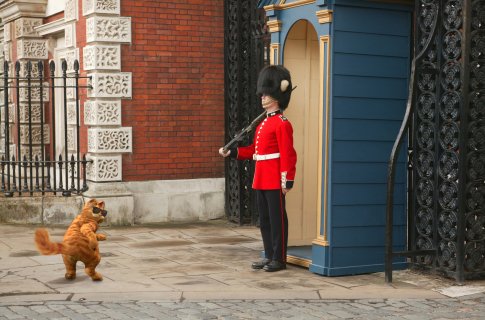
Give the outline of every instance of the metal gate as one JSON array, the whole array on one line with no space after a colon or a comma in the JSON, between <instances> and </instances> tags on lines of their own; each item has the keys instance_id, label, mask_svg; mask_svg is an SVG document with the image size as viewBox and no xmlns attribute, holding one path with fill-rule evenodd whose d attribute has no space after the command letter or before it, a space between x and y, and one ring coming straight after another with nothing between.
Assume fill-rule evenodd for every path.
<instances>
[{"instance_id":1,"label":"metal gate","mask_svg":"<svg viewBox=\"0 0 485 320\"><path fill-rule=\"evenodd\" d=\"M256 83L258 74L264 65L269 63L269 34L266 28L266 19L264 9L258 9L258 0L225 0L225 134L225 140L229 141L243 128L261 113L261 101L256 95ZM253 192L251 187L252 183L254 167L250 161L237 161L233 159L227 159L225 167L226 213L229 220L240 224L256 224L258 219ZM240 144L249 144L252 140L252 135L246 137Z\"/></svg>"},{"instance_id":2,"label":"metal gate","mask_svg":"<svg viewBox=\"0 0 485 320\"><path fill-rule=\"evenodd\" d=\"M391 156L388 185L386 275L386 281L392 281L392 257L399 255L412 257L410 261L414 266L455 278L458 282L485 276L485 2L481 0L420 0L416 2L415 21L415 49L417 53L413 65L408 106L405 119ZM393 166L402 141L407 137L410 142L409 156L411 169L410 175L408 217L409 246L405 252L392 252L392 202ZM405 135L410 124L410 133Z\"/></svg>"},{"instance_id":3,"label":"metal gate","mask_svg":"<svg viewBox=\"0 0 485 320\"><path fill-rule=\"evenodd\" d=\"M48 68L44 68L44 62L16 62L13 70L9 70L10 65L8 61L4 63L2 92L3 98L0 116L0 121L3 140L0 147L2 155L0 164L1 176L1 190L7 197L27 195L43 195L48 194L69 196L73 193L78 194L87 190L86 177L86 164L89 162L84 154L81 160L80 149L80 138L79 87L79 80L87 77L79 77L79 62L75 60L72 67L73 74L67 75L68 63L64 60L61 66L63 76L55 77L55 63L51 61ZM56 154L56 137L55 126L56 122L64 125L64 153ZM55 103L56 99L61 99L64 112L63 118L59 119L56 114ZM68 137L68 113L73 113L75 128ZM72 96L75 100L74 108L69 109L67 99L68 95ZM62 93L61 97L56 97L55 88L61 88ZM49 116L46 122L46 112Z\"/></svg>"}]
</instances>

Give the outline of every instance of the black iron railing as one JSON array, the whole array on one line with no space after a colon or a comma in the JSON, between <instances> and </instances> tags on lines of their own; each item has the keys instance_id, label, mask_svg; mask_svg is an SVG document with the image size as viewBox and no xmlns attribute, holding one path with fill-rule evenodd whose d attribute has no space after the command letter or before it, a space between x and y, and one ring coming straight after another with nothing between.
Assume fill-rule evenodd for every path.
<instances>
[{"instance_id":1,"label":"black iron railing","mask_svg":"<svg viewBox=\"0 0 485 320\"><path fill-rule=\"evenodd\" d=\"M256 95L256 86L258 73L265 65L269 64L269 51L270 35L266 26L266 18L264 9L258 7L258 0L229 0L224 2L225 8L225 138L227 143L261 113L260 99ZM255 196L251 188L253 176L254 166L251 161L237 161L233 159L227 159L225 169L226 189L226 214L229 220L241 224L258 224ZM249 144L252 139L252 133L242 140L241 144Z\"/></svg>"},{"instance_id":2,"label":"black iron railing","mask_svg":"<svg viewBox=\"0 0 485 320\"><path fill-rule=\"evenodd\" d=\"M408 104L405 118L392 152L388 174L386 249L386 281L392 281L392 258L397 255L408 256L411 266L455 278L458 283L463 283L465 279L485 278L485 73L485 2L481 0L420 0L416 2L415 21L415 46L418 52L413 66ZM412 169L410 173L408 216L408 251L393 252L392 242L393 188L394 164L408 126L411 147Z\"/></svg>"},{"instance_id":3,"label":"black iron railing","mask_svg":"<svg viewBox=\"0 0 485 320\"><path fill-rule=\"evenodd\" d=\"M55 76L56 65L52 60L49 64L49 69L45 70L43 60L36 63L37 69L34 73L32 61L28 61L22 66L18 60L15 64L14 76L10 76L9 62L4 63L3 85L4 103L4 120L0 118L5 134L3 154L0 161L1 179L0 191L7 197L50 193L54 195L61 194L66 197L75 194L79 194L87 189L86 178L86 166L89 161L84 154L81 159L80 144L80 117L79 94L80 88L86 88L90 86L79 86L79 79L88 78L79 76L79 63L76 59L72 64L73 73L68 75L68 66L65 59L61 65L62 76ZM68 141L68 89L74 90L76 124L75 128L76 150L69 150L69 142L73 145L74 141ZM64 131L63 142L64 150L63 154L56 154L56 123L60 120L63 124ZM62 97L63 119L58 119L56 113L56 88L62 88ZM34 125L40 127L39 141L34 141ZM48 123L50 127L50 141L46 141L45 134ZM40 111L39 119L34 120L34 107ZM50 120L47 124L45 117L46 110L50 110ZM17 106L13 111L15 116L11 117L10 106ZM47 102L43 95L47 95L49 89L50 98ZM26 92L26 97L21 95L21 91ZM9 104L12 98L15 104ZM33 99L35 91L38 95ZM22 113L24 118L22 123Z\"/></svg>"}]
</instances>

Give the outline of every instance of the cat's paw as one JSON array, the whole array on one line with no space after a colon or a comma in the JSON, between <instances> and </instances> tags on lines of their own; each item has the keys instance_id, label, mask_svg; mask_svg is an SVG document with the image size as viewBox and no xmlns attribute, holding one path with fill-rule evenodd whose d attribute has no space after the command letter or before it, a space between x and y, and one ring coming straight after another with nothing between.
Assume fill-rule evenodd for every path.
<instances>
[{"instance_id":1,"label":"cat's paw","mask_svg":"<svg viewBox=\"0 0 485 320\"><path fill-rule=\"evenodd\" d=\"M92 277L91 275L92 280L95 281L102 281L103 279L102 275L101 274L96 272Z\"/></svg>"},{"instance_id":2,"label":"cat's paw","mask_svg":"<svg viewBox=\"0 0 485 320\"><path fill-rule=\"evenodd\" d=\"M66 273L65 276L66 279L69 280L74 280L76 278L76 274L74 273Z\"/></svg>"},{"instance_id":3,"label":"cat's paw","mask_svg":"<svg viewBox=\"0 0 485 320\"><path fill-rule=\"evenodd\" d=\"M106 235L102 234L97 234L96 237L98 241L103 241L107 239Z\"/></svg>"}]
</instances>

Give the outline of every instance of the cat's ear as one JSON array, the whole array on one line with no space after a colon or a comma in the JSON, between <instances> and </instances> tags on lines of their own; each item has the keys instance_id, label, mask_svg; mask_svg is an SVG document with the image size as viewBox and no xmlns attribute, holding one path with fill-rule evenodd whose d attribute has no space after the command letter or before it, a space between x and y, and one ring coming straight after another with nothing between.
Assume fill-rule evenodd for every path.
<instances>
[{"instance_id":1,"label":"cat's ear","mask_svg":"<svg viewBox=\"0 0 485 320\"><path fill-rule=\"evenodd\" d=\"M97 202L97 200L96 199L92 199L90 200L86 203L85 207L91 207L96 206Z\"/></svg>"},{"instance_id":2,"label":"cat's ear","mask_svg":"<svg viewBox=\"0 0 485 320\"><path fill-rule=\"evenodd\" d=\"M97 206L102 209L104 209L105 205L105 202L103 201L99 201Z\"/></svg>"}]
</instances>

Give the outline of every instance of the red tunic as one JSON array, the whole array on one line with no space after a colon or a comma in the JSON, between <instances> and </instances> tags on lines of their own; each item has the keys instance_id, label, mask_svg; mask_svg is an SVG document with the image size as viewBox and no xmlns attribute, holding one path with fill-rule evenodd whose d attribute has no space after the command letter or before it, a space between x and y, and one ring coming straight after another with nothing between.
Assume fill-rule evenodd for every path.
<instances>
[{"instance_id":1,"label":"red tunic","mask_svg":"<svg viewBox=\"0 0 485 320\"><path fill-rule=\"evenodd\" d=\"M254 141L251 145L237 148L237 159L242 160L255 159L256 161L253 185L253 189L266 190L271 190L285 188L292 188L296 170L297 155L293 145L293 129L291 123L282 115L280 111L276 111L268 114L266 118L257 126ZM265 155L273 159L261 160Z\"/></svg>"}]
</instances>

